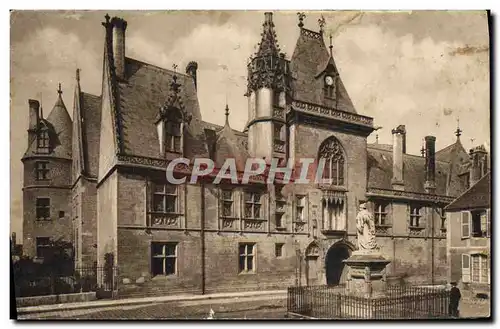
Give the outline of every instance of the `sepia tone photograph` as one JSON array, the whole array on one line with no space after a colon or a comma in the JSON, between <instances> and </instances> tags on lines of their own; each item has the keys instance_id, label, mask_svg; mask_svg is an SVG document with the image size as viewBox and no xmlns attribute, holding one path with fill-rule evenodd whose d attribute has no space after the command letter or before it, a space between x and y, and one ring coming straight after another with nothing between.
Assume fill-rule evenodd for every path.
<instances>
[{"instance_id":1,"label":"sepia tone photograph","mask_svg":"<svg viewBox=\"0 0 500 329\"><path fill-rule=\"evenodd\" d=\"M450 320L491 319L491 97L491 51L492 13L483 11L209 10L11 10L10 15L10 264L11 318L17 320L407 320Z\"/></svg>"}]
</instances>

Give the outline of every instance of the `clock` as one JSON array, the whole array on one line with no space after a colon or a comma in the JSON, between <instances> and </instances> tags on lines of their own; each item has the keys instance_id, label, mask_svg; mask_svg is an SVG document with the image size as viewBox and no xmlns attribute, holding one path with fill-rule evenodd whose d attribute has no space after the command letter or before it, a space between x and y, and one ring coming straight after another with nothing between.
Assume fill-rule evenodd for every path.
<instances>
[{"instance_id":1,"label":"clock","mask_svg":"<svg viewBox=\"0 0 500 329\"><path fill-rule=\"evenodd\" d=\"M325 78L325 82L328 86L332 86L334 84L334 80L332 76L326 76Z\"/></svg>"}]
</instances>

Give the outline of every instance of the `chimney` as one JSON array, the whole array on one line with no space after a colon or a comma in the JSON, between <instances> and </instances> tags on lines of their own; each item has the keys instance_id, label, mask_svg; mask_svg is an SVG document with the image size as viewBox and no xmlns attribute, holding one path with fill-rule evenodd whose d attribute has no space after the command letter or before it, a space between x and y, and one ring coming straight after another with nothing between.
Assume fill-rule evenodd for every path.
<instances>
[{"instance_id":1,"label":"chimney","mask_svg":"<svg viewBox=\"0 0 500 329\"><path fill-rule=\"evenodd\" d=\"M392 181L391 181L393 189L398 190L404 190L403 164L403 155L406 151L405 142L406 131L404 125L399 125L398 127L392 130L393 138L393 172Z\"/></svg>"},{"instance_id":2,"label":"chimney","mask_svg":"<svg viewBox=\"0 0 500 329\"><path fill-rule=\"evenodd\" d=\"M481 145L471 149L469 153L471 161L470 178L470 186L474 185L478 181L487 173L488 168L487 153L485 147Z\"/></svg>"},{"instance_id":3,"label":"chimney","mask_svg":"<svg viewBox=\"0 0 500 329\"><path fill-rule=\"evenodd\" d=\"M39 101L31 99L29 99L29 126L28 131L30 131L34 132L37 130L38 124L40 117L39 115L40 105Z\"/></svg>"},{"instance_id":4,"label":"chimney","mask_svg":"<svg viewBox=\"0 0 500 329\"><path fill-rule=\"evenodd\" d=\"M123 79L125 78L125 33L127 26L127 22L123 19L116 17L111 18L112 34L112 41L113 57L116 75L118 78Z\"/></svg>"},{"instance_id":5,"label":"chimney","mask_svg":"<svg viewBox=\"0 0 500 329\"><path fill-rule=\"evenodd\" d=\"M197 90L197 70L198 66L197 62L194 61L190 61L186 67L186 73L191 76L194 82L195 87Z\"/></svg>"},{"instance_id":6,"label":"chimney","mask_svg":"<svg viewBox=\"0 0 500 329\"><path fill-rule=\"evenodd\" d=\"M435 145L436 137L432 136L426 136L425 139L425 182L424 187L427 193L434 193L436 188L435 177Z\"/></svg>"}]
</instances>

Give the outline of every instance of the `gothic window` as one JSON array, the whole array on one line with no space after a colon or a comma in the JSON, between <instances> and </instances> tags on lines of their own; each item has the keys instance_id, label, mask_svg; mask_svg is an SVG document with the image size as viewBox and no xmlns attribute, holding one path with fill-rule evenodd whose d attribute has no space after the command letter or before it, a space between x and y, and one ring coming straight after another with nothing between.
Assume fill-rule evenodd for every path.
<instances>
[{"instance_id":1,"label":"gothic window","mask_svg":"<svg viewBox=\"0 0 500 329\"><path fill-rule=\"evenodd\" d=\"M239 272L242 273L254 272L255 270L255 257L256 247L255 243L242 243L240 244L239 245Z\"/></svg>"},{"instance_id":2,"label":"gothic window","mask_svg":"<svg viewBox=\"0 0 500 329\"><path fill-rule=\"evenodd\" d=\"M410 227L420 227L422 223L421 224L421 219L422 215L421 214L422 208L419 206L415 205L411 205L410 208Z\"/></svg>"},{"instance_id":3,"label":"gothic window","mask_svg":"<svg viewBox=\"0 0 500 329\"><path fill-rule=\"evenodd\" d=\"M259 192L251 191L245 191L244 196L244 217L248 219L259 219L263 218L262 209L262 204L263 194Z\"/></svg>"},{"instance_id":4,"label":"gothic window","mask_svg":"<svg viewBox=\"0 0 500 329\"><path fill-rule=\"evenodd\" d=\"M345 230L346 216L345 197L339 196L333 196L329 197L324 197L322 202L323 222L323 230L332 230L341 231Z\"/></svg>"},{"instance_id":5,"label":"gothic window","mask_svg":"<svg viewBox=\"0 0 500 329\"><path fill-rule=\"evenodd\" d=\"M37 151L40 153L49 153L49 138L48 131L46 130L42 130L38 132L37 139Z\"/></svg>"},{"instance_id":6,"label":"gothic window","mask_svg":"<svg viewBox=\"0 0 500 329\"><path fill-rule=\"evenodd\" d=\"M177 213L177 208L178 192L177 185L165 184L154 184L153 199L153 211L161 213Z\"/></svg>"},{"instance_id":7,"label":"gothic window","mask_svg":"<svg viewBox=\"0 0 500 329\"><path fill-rule=\"evenodd\" d=\"M48 162L44 161L37 161L35 165L36 167L36 180L47 180L48 178L48 171L49 173L48 166Z\"/></svg>"},{"instance_id":8,"label":"gothic window","mask_svg":"<svg viewBox=\"0 0 500 329\"><path fill-rule=\"evenodd\" d=\"M36 219L39 220L49 220L50 218L50 198L37 198L36 201Z\"/></svg>"},{"instance_id":9,"label":"gothic window","mask_svg":"<svg viewBox=\"0 0 500 329\"><path fill-rule=\"evenodd\" d=\"M345 160L344 155L341 144L338 141L338 140L332 137L323 143L320 148L319 155L319 160L324 162L324 168L322 176L323 180L332 185L337 186L343 186L345 183L344 175L345 169Z\"/></svg>"},{"instance_id":10,"label":"gothic window","mask_svg":"<svg viewBox=\"0 0 500 329\"><path fill-rule=\"evenodd\" d=\"M175 275L177 272L177 243L163 243L153 242L151 245L152 250L151 254L152 260L152 268L151 266L153 276L160 275L168 276L169 275Z\"/></svg>"},{"instance_id":11,"label":"gothic window","mask_svg":"<svg viewBox=\"0 0 500 329\"><path fill-rule=\"evenodd\" d=\"M388 204L384 202L375 201L374 206L374 217L375 225L387 225L387 212Z\"/></svg>"}]
</instances>

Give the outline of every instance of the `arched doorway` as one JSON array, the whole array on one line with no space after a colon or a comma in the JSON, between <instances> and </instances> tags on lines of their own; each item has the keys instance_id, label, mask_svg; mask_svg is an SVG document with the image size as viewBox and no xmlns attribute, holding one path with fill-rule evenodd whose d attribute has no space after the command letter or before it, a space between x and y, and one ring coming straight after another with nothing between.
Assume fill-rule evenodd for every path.
<instances>
[{"instance_id":1,"label":"arched doorway","mask_svg":"<svg viewBox=\"0 0 500 329\"><path fill-rule=\"evenodd\" d=\"M345 282L347 278L345 265L343 261L344 260L350 257L350 250L347 245L343 244L334 244L328 251L325 258L326 280L328 285L336 285L341 284Z\"/></svg>"}]
</instances>

